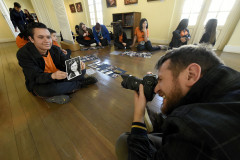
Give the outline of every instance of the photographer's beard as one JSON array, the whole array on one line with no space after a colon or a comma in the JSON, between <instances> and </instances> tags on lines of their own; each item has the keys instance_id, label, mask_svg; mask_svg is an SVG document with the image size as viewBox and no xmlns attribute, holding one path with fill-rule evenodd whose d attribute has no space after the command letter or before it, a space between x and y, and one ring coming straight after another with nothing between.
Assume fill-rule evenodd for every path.
<instances>
[{"instance_id":1,"label":"photographer's beard","mask_svg":"<svg viewBox=\"0 0 240 160\"><path fill-rule=\"evenodd\" d=\"M181 100L184 96L178 80L175 80L174 87L172 87L171 92L170 90L169 95L165 95L164 100L163 98L163 103L161 109L162 113L166 115L168 115L176 108L177 108Z\"/></svg>"}]
</instances>

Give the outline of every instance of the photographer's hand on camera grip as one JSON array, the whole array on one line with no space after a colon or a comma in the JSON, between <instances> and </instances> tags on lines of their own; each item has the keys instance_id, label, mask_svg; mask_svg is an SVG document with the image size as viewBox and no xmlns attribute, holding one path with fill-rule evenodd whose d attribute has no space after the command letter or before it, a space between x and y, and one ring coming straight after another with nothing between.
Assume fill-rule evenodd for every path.
<instances>
[{"instance_id":1,"label":"photographer's hand on camera grip","mask_svg":"<svg viewBox=\"0 0 240 160\"><path fill-rule=\"evenodd\" d=\"M140 84L139 88L139 92L138 94L135 90L135 95L134 99L135 103L134 108L134 117L133 122L139 122L144 123L144 117L146 105L146 98L144 94L144 89L142 84Z\"/></svg>"}]
</instances>

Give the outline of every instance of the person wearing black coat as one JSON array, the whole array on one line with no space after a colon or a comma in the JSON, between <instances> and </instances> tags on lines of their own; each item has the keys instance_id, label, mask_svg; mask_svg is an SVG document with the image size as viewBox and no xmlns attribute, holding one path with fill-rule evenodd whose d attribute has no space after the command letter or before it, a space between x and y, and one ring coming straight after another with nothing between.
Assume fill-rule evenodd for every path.
<instances>
[{"instance_id":1,"label":"person wearing black coat","mask_svg":"<svg viewBox=\"0 0 240 160\"><path fill-rule=\"evenodd\" d=\"M129 49L130 47L129 41L127 39L126 33L124 32L120 23L117 23L114 27L114 46L118 48L119 49Z\"/></svg>"},{"instance_id":2,"label":"person wearing black coat","mask_svg":"<svg viewBox=\"0 0 240 160\"><path fill-rule=\"evenodd\" d=\"M191 37L188 28L187 30L188 24L188 19L182 19L175 31L173 32L173 36L171 41L169 45L170 49L173 48L177 48L183 45L186 45L188 41Z\"/></svg>"},{"instance_id":3,"label":"person wearing black coat","mask_svg":"<svg viewBox=\"0 0 240 160\"><path fill-rule=\"evenodd\" d=\"M49 102L62 103L66 103L66 97L70 98L67 94L72 93L77 90L84 86L96 83L97 79L93 77L89 77L85 78L84 76L86 72L84 63L82 63L82 72L81 76L76 77L70 81L66 80L67 76L65 62L68 58L61 50L59 47L52 45L52 41L50 33L45 25L41 23L36 23L34 22L28 25L29 37L30 42L17 51L17 57L19 64L22 68L25 76L25 83L28 91L33 93L33 94L46 99ZM64 97L61 96L64 95Z\"/></svg>"},{"instance_id":4,"label":"person wearing black coat","mask_svg":"<svg viewBox=\"0 0 240 160\"><path fill-rule=\"evenodd\" d=\"M14 7L10 13L10 18L12 22L15 29L15 32L17 32L17 28L21 31L19 32L23 32L24 31L24 27L27 23L28 25L25 15L21 9L21 5L19 3L15 2L14 3Z\"/></svg>"},{"instance_id":5,"label":"person wearing black coat","mask_svg":"<svg viewBox=\"0 0 240 160\"><path fill-rule=\"evenodd\" d=\"M96 47L96 41L94 39L93 33L91 28L86 27L86 25L85 24L81 22L79 26L79 32L76 40L77 40L78 43L85 46L95 45Z\"/></svg>"},{"instance_id":6,"label":"person wearing black coat","mask_svg":"<svg viewBox=\"0 0 240 160\"><path fill-rule=\"evenodd\" d=\"M205 160L238 160L240 156L239 147L240 149L240 96L240 73L232 68L225 66L213 51L202 46L188 45L170 51L160 58L156 65L156 69L158 69L158 83L153 91L164 99L161 108L161 112L165 115L161 123L158 124L162 130L156 131L154 127L153 133L148 134L144 120L145 109L147 101L144 94L144 90L141 84L139 88L139 93L135 92L135 103L134 108L133 121L131 129L131 133L123 133L118 140L116 144L116 154L119 160ZM150 116L151 122L154 123L154 119Z\"/></svg>"},{"instance_id":7,"label":"person wearing black coat","mask_svg":"<svg viewBox=\"0 0 240 160\"><path fill-rule=\"evenodd\" d=\"M205 32L200 40L199 44L200 43L202 43L211 44L213 46L215 45L216 39L216 33L217 23L217 19L212 19L208 20L208 21L205 27Z\"/></svg>"}]
</instances>

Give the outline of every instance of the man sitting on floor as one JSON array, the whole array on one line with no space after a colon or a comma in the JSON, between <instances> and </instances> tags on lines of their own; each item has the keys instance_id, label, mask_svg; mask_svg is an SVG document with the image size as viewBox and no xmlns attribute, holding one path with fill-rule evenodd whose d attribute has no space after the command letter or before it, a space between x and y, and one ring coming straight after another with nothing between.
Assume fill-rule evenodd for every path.
<instances>
[{"instance_id":1,"label":"man sitting on floor","mask_svg":"<svg viewBox=\"0 0 240 160\"><path fill-rule=\"evenodd\" d=\"M28 43L17 52L17 56L19 63L23 70L25 77L25 81L28 91L38 96L45 98L49 102L53 102L61 104L69 102L70 97L66 94L70 94L79 89L87 85L93 84L97 82L97 79L93 77L89 77L85 78L84 75L86 72L84 63L81 64L82 71L82 75L75 78L69 81L66 78L67 76L65 64L65 60L69 58L62 52L60 48L52 45L52 41L50 33L45 25L41 23L33 23L28 26L29 38L30 42Z\"/></svg>"}]
</instances>

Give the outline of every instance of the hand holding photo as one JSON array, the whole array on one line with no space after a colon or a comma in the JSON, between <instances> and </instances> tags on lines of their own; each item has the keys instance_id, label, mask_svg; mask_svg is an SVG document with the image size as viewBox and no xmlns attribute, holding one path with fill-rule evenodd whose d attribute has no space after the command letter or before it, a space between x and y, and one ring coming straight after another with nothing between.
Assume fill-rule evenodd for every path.
<instances>
[{"instance_id":1,"label":"hand holding photo","mask_svg":"<svg viewBox=\"0 0 240 160\"><path fill-rule=\"evenodd\" d=\"M65 61L66 66L66 70L67 74L68 74L67 79L70 80L76 77L81 75L82 74L81 69L85 69L85 64L82 62L81 64L80 57L80 56L73 58Z\"/></svg>"}]
</instances>

